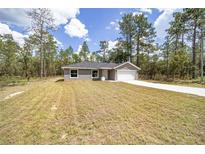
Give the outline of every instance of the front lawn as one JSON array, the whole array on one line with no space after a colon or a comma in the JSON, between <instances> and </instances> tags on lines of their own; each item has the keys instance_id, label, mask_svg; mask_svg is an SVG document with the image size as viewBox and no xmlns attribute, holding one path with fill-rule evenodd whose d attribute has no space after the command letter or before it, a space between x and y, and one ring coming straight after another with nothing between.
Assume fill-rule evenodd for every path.
<instances>
[{"instance_id":1,"label":"front lawn","mask_svg":"<svg viewBox=\"0 0 205 154\"><path fill-rule=\"evenodd\" d=\"M191 95L172 92L143 87L116 82L90 81L76 81L56 82L50 80L37 82L29 87L25 92L21 94L6 100L0 101L0 144L205 144L205 98Z\"/></svg>"}]
</instances>

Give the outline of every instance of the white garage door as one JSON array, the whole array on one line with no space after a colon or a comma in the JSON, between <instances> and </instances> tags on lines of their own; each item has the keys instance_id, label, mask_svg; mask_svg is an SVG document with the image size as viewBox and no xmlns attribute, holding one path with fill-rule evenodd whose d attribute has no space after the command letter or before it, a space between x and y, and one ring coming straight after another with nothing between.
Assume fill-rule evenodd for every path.
<instances>
[{"instance_id":1,"label":"white garage door","mask_svg":"<svg viewBox=\"0 0 205 154\"><path fill-rule=\"evenodd\" d=\"M117 80L121 81L128 80L135 80L136 72L135 70L117 70Z\"/></svg>"}]
</instances>

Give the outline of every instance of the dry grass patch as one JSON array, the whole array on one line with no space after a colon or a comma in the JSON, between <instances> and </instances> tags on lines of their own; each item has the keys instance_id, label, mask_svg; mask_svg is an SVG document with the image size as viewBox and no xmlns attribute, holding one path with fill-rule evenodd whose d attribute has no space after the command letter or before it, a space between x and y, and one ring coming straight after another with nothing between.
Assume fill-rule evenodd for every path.
<instances>
[{"instance_id":1,"label":"dry grass patch","mask_svg":"<svg viewBox=\"0 0 205 154\"><path fill-rule=\"evenodd\" d=\"M137 86L121 83L116 83L96 81L76 81L54 82L54 80L49 80L45 82L38 82L31 88L24 93L7 100L0 102L0 143L3 144L205 144L205 99L201 97Z\"/></svg>"}]
</instances>

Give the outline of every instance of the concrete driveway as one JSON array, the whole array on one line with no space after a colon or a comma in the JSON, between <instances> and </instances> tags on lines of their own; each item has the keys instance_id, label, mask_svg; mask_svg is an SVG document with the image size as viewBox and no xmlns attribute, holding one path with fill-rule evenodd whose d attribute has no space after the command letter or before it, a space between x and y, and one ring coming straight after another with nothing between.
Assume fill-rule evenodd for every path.
<instances>
[{"instance_id":1,"label":"concrete driveway","mask_svg":"<svg viewBox=\"0 0 205 154\"><path fill-rule=\"evenodd\" d=\"M143 86L148 87L159 89L173 91L183 93L191 94L205 97L205 88L201 88L189 87L184 86L170 85L167 84L153 83L143 81L135 80L130 80L128 81L123 81L123 82L135 85Z\"/></svg>"}]
</instances>

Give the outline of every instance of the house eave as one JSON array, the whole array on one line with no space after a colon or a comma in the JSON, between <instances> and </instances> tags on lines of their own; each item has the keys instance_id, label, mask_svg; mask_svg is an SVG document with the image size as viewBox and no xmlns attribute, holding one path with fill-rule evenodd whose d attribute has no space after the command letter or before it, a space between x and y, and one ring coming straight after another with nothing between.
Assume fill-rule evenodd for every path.
<instances>
[{"instance_id":1,"label":"house eave","mask_svg":"<svg viewBox=\"0 0 205 154\"><path fill-rule=\"evenodd\" d=\"M109 69L110 70L114 68L102 67L96 68L92 67L94 68L88 67L68 67L64 66L66 67L60 67L63 69Z\"/></svg>"},{"instance_id":2,"label":"house eave","mask_svg":"<svg viewBox=\"0 0 205 154\"><path fill-rule=\"evenodd\" d=\"M113 68L114 69L116 69L126 64L129 64L136 68L136 69L141 70L141 68L140 68L137 66L136 66L130 62L126 62L124 63L123 63Z\"/></svg>"}]
</instances>

